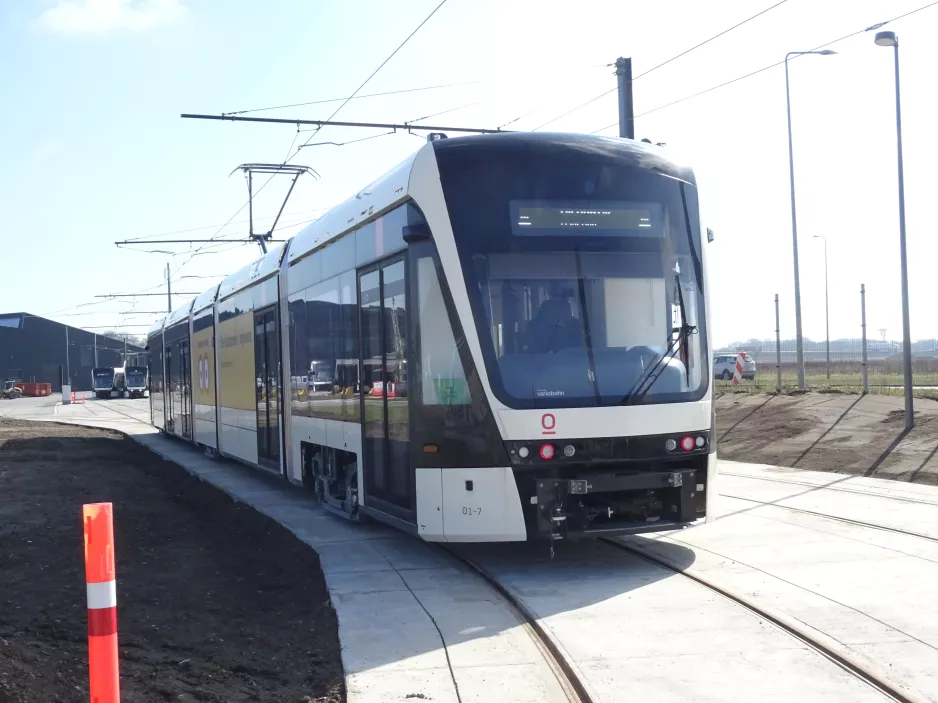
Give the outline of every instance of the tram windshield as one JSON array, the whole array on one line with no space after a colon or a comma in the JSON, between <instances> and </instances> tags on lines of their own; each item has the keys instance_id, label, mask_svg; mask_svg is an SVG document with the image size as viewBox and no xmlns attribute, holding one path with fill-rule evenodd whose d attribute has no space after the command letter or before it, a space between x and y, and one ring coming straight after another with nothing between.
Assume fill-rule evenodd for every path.
<instances>
[{"instance_id":1,"label":"tram windshield","mask_svg":"<svg viewBox=\"0 0 938 703\"><path fill-rule=\"evenodd\" d=\"M109 390L112 388L114 381L114 370L111 368L95 368L93 371L93 390Z\"/></svg>"},{"instance_id":2,"label":"tram windshield","mask_svg":"<svg viewBox=\"0 0 938 703\"><path fill-rule=\"evenodd\" d=\"M700 399L709 383L698 211L695 186L669 177L622 164L613 154L568 152L524 155L490 153L483 159L456 158L440 167L447 202L488 373L496 394L509 408L578 407Z\"/></svg>"},{"instance_id":3,"label":"tram windshield","mask_svg":"<svg viewBox=\"0 0 938 703\"><path fill-rule=\"evenodd\" d=\"M128 387L137 388L146 386L146 381L147 369L144 367L127 367L125 372L126 376L126 383Z\"/></svg>"}]
</instances>

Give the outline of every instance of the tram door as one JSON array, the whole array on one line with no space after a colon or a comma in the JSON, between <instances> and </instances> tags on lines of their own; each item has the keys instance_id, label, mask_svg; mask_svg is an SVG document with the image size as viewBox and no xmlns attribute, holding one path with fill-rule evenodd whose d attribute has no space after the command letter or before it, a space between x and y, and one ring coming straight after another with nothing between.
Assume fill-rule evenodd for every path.
<instances>
[{"instance_id":1,"label":"tram door","mask_svg":"<svg viewBox=\"0 0 938 703\"><path fill-rule=\"evenodd\" d=\"M279 387L278 378L280 365L277 314L276 306L271 306L254 312L254 345L257 407L257 435L259 464L280 471L279 402Z\"/></svg>"},{"instance_id":2,"label":"tram door","mask_svg":"<svg viewBox=\"0 0 938 703\"><path fill-rule=\"evenodd\" d=\"M173 345L167 342L165 350L164 381L164 391L163 398L165 417L165 431L175 433L175 415L174 410L175 386L172 361L173 353Z\"/></svg>"},{"instance_id":3,"label":"tram door","mask_svg":"<svg viewBox=\"0 0 938 703\"><path fill-rule=\"evenodd\" d=\"M409 421L406 372L408 315L406 295L406 268L404 259L398 257L359 274L359 308L362 345L360 375L362 391L361 404L363 431L362 457L365 505L411 523L415 523L415 475L409 459Z\"/></svg>"},{"instance_id":4,"label":"tram door","mask_svg":"<svg viewBox=\"0 0 938 703\"><path fill-rule=\"evenodd\" d=\"M191 396L191 363L188 338L179 342L179 351L177 368L179 381L179 388L180 406L179 411L182 437L192 439Z\"/></svg>"}]
</instances>

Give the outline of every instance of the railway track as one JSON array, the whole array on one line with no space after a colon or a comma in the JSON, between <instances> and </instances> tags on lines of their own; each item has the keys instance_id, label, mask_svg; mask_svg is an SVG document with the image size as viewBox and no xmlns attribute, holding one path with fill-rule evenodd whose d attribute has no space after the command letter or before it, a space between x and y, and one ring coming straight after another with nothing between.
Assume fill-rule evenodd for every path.
<instances>
[{"instance_id":1,"label":"railway track","mask_svg":"<svg viewBox=\"0 0 938 703\"><path fill-rule=\"evenodd\" d=\"M762 606L745 596L723 587L703 574L695 573L693 569L674 563L650 550L624 543L621 538L601 538L599 541L618 551L628 554L687 579L699 586L731 602L736 606L769 623L889 700L901 703L929 703L929 699L917 691L892 678L885 670L852 651L838 641L792 617ZM517 615L552 669L570 703L598 702L587 681L582 678L577 667L569 658L563 645L550 631L540 616L485 566L449 548L442 548L445 552L475 572L493 588Z\"/></svg>"},{"instance_id":2,"label":"railway track","mask_svg":"<svg viewBox=\"0 0 938 703\"><path fill-rule=\"evenodd\" d=\"M862 661L844 645L797 620L780 612L773 612L759 605L746 597L722 587L704 574L695 573L692 568L682 568L650 550L635 547L616 538L600 538L608 545L689 579L701 586L731 601L741 608L769 622L889 699L901 703L930 703L927 697L891 679L888 674L872 663Z\"/></svg>"},{"instance_id":3,"label":"railway track","mask_svg":"<svg viewBox=\"0 0 938 703\"><path fill-rule=\"evenodd\" d=\"M828 514L816 511L793 507L770 501L764 501L732 495L725 493L720 493L722 497L734 499L769 507L773 507L796 513L809 515L866 528L900 534L938 543L938 537L912 531L887 526Z\"/></svg>"},{"instance_id":4,"label":"railway track","mask_svg":"<svg viewBox=\"0 0 938 703\"><path fill-rule=\"evenodd\" d=\"M719 470L719 476L727 476L738 478L777 483L809 487L813 489L847 493L869 497L880 498L899 502L926 505L938 508L938 501L929 500L908 496L901 496L842 486L828 485L820 485L812 482L781 478L756 476Z\"/></svg>"},{"instance_id":5,"label":"railway track","mask_svg":"<svg viewBox=\"0 0 938 703\"><path fill-rule=\"evenodd\" d=\"M594 699L589 691L588 687L578 674L576 668L565 654L562 647L547 631L534 613L489 571L475 561L451 549L442 547L443 551L473 571L498 593L518 618L554 674L569 703L594 703Z\"/></svg>"}]
</instances>

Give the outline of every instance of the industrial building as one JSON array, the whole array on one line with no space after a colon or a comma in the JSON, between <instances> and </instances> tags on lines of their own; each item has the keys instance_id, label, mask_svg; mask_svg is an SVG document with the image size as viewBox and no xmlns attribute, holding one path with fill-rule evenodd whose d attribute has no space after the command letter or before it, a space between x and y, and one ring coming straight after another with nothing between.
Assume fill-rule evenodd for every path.
<instances>
[{"instance_id":1,"label":"industrial building","mask_svg":"<svg viewBox=\"0 0 938 703\"><path fill-rule=\"evenodd\" d=\"M51 383L53 392L61 391L63 374L68 377L73 391L90 391L92 387L92 368L97 367L121 367L126 357L128 364L146 364L145 351L141 347L75 327L66 325L38 316L20 312L0 314L0 378Z\"/></svg>"}]
</instances>

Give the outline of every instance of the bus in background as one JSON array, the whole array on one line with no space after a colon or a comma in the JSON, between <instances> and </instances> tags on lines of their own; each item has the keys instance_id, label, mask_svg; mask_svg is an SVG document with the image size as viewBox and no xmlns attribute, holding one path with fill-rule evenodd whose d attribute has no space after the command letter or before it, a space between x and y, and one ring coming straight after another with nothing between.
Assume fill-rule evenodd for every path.
<instances>
[{"instance_id":1,"label":"bus in background","mask_svg":"<svg viewBox=\"0 0 938 703\"><path fill-rule=\"evenodd\" d=\"M126 388L130 398L140 397L141 398L145 397L148 384L148 369L144 366L125 366L124 373Z\"/></svg>"}]
</instances>

